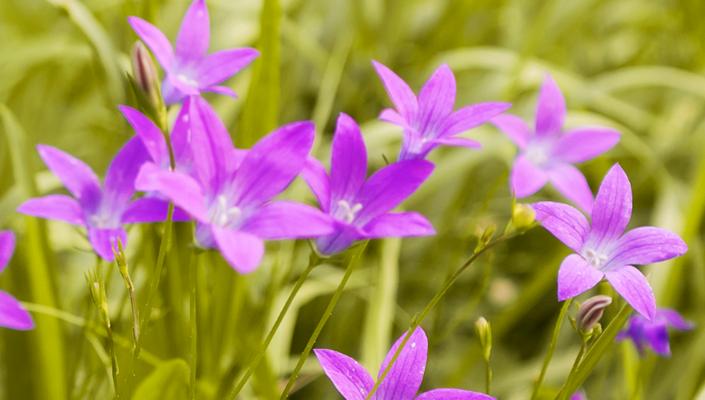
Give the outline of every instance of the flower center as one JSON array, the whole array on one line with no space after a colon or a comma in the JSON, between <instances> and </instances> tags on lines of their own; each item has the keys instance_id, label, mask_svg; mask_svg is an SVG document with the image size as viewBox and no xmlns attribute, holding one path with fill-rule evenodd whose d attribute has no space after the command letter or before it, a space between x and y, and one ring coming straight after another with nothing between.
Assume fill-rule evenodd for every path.
<instances>
[{"instance_id":1,"label":"flower center","mask_svg":"<svg viewBox=\"0 0 705 400\"><path fill-rule=\"evenodd\" d=\"M227 197L221 194L217 196L214 203L211 207L209 215L211 221L216 225L223 227L230 225L241 217L242 213L239 207L229 205Z\"/></svg>"},{"instance_id":2,"label":"flower center","mask_svg":"<svg viewBox=\"0 0 705 400\"><path fill-rule=\"evenodd\" d=\"M549 155L546 147L542 145L531 145L526 148L524 155L532 163L537 166L542 166L546 164L549 160Z\"/></svg>"},{"instance_id":3,"label":"flower center","mask_svg":"<svg viewBox=\"0 0 705 400\"><path fill-rule=\"evenodd\" d=\"M177 79L183 83L191 87L198 87L198 82L185 73L181 73L177 74Z\"/></svg>"},{"instance_id":4,"label":"flower center","mask_svg":"<svg viewBox=\"0 0 705 400\"><path fill-rule=\"evenodd\" d=\"M608 256L603 253L597 251L593 249L586 249L584 252L584 257L587 262L592 266L599 269L606 264Z\"/></svg>"},{"instance_id":5,"label":"flower center","mask_svg":"<svg viewBox=\"0 0 705 400\"><path fill-rule=\"evenodd\" d=\"M356 203L352 206L348 201L344 200L339 200L337 203L336 217L342 220L347 223L352 223L356 217L359 212L363 207L361 203Z\"/></svg>"}]
</instances>

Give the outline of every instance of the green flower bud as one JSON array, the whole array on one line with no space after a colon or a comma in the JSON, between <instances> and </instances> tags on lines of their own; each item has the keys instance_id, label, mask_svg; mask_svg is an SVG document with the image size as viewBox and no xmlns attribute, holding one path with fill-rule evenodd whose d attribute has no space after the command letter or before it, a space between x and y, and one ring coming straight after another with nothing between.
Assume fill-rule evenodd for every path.
<instances>
[{"instance_id":1,"label":"green flower bud","mask_svg":"<svg viewBox=\"0 0 705 400\"><path fill-rule=\"evenodd\" d=\"M597 295L588 299L580 305L576 321L579 330L584 333L588 333L592 331L594 327L598 324L603 315L604 311L612 302L612 298L605 295Z\"/></svg>"},{"instance_id":2,"label":"green flower bud","mask_svg":"<svg viewBox=\"0 0 705 400\"><path fill-rule=\"evenodd\" d=\"M526 204L521 203L517 203L513 206L512 213L512 223L516 229L525 229L530 227L534 223L535 219L535 213L534 209L530 206Z\"/></svg>"}]
</instances>

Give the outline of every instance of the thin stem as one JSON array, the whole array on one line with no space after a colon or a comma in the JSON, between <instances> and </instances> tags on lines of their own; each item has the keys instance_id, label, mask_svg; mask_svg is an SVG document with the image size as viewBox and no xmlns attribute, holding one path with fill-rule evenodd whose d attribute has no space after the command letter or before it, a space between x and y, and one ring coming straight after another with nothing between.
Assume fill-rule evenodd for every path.
<instances>
[{"instance_id":1,"label":"thin stem","mask_svg":"<svg viewBox=\"0 0 705 400\"><path fill-rule=\"evenodd\" d=\"M198 333L197 296L198 274L198 262L194 259L198 258L194 250L191 256L191 265L189 269L191 276L190 310L190 393L190 400L196 400L196 384L198 356Z\"/></svg>"},{"instance_id":2,"label":"thin stem","mask_svg":"<svg viewBox=\"0 0 705 400\"><path fill-rule=\"evenodd\" d=\"M485 393L490 395L491 389L491 384L493 376L493 372L491 366L490 360L488 358L486 361L485 359L486 373L486 377L485 375L486 380L485 383L486 389Z\"/></svg>"},{"instance_id":3,"label":"thin stem","mask_svg":"<svg viewBox=\"0 0 705 400\"><path fill-rule=\"evenodd\" d=\"M562 325L573 299L569 299L564 302L555 325L548 351L545 356L539 376L535 383L533 392L531 398L533 400L537 398L551 360L555 350Z\"/></svg>"},{"instance_id":4,"label":"thin stem","mask_svg":"<svg viewBox=\"0 0 705 400\"><path fill-rule=\"evenodd\" d=\"M368 242L362 243L351 257L347 265L344 275L313 332L306 345L305 349L301 354L293 371L280 397L280 400L286 399L289 393L293 387L303 366L314 346L322 330L333 312L352 273L359 261Z\"/></svg>"},{"instance_id":5,"label":"thin stem","mask_svg":"<svg viewBox=\"0 0 705 400\"><path fill-rule=\"evenodd\" d=\"M243 375L238 379L236 384L231 393L231 398L235 400L265 355L268 348L282 322L301 287L308 277L313 269L320 264L322 260L312 248L308 265L296 282L278 315L273 325L270 329L255 358L248 364Z\"/></svg>"}]
</instances>

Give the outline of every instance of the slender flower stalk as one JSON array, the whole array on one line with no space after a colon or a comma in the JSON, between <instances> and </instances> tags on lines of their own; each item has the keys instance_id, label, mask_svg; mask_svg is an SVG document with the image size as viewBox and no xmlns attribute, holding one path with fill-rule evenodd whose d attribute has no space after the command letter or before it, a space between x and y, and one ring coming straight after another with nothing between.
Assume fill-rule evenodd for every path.
<instances>
[{"instance_id":1,"label":"slender flower stalk","mask_svg":"<svg viewBox=\"0 0 705 400\"><path fill-rule=\"evenodd\" d=\"M96 270L86 274L86 278L89 288L89 292L92 300L97 309L102 320L107 333L108 350L111 358L111 372L115 397L117 400L119 396L118 384L119 368L117 357L115 351L114 341L106 293L104 283L100 276L99 272Z\"/></svg>"},{"instance_id":2,"label":"slender flower stalk","mask_svg":"<svg viewBox=\"0 0 705 400\"><path fill-rule=\"evenodd\" d=\"M197 249L193 249L191 257L192 262L189 268L190 280L191 285L190 288L190 349L189 353L190 369L190 400L196 400L197 384L198 350L198 306L197 302L198 272L199 265L198 258Z\"/></svg>"},{"instance_id":3,"label":"slender flower stalk","mask_svg":"<svg viewBox=\"0 0 705 400\"><path fill-rule=\"evenodd\" d=\"M554 327L548 350L544 358L539 375L535 383L531 398L531 400L538 398L542 384L556 348L560 331L565 320L572 301L570 298L568 301L564 302Z\"/></svg>"}]
</instances>

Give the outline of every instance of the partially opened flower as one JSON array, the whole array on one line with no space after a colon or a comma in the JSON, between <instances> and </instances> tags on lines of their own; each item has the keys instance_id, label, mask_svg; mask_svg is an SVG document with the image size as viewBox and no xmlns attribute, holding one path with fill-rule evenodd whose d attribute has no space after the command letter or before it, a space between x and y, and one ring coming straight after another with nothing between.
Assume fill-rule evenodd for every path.
<instances>
[{"instance_id":1,"label":"partially opened flower","mask_svg":"<svg viewBox=\"0 0 705 400\"><path fill-rule=\"evenodd\" d=\"M259 54L256 50L249 48L228 49L207 54L210 38L210 24L208 10L204 0L194 0L185 15L178 33L174 50L166 37L158 28L138 17L129 17L128 21L141 40L148 46L166 73L162 88L166 103L175 103L189 95L197 95L204 91L236 96L232 89L218 84L228 79L250 63Z\"/></svg>"},{"instance_id":2,"label":"partially opened flower","mask_svg":"<svg viewBox=\"0 0 705 400\"><path fill-rule=\"evenodd\" d=\"M558 299L562 301L576 296L590 289L605 278L620 295L638 312L650 320L655 316L655 298L646 277L634 266L649 264L670 259L684 254L688 247L679 236L664 229L653 227L640 227L624 232L631 218L632 206L632 195L630 182L619 164L615 164L606 175L600 187L592 211L590 224L580 211L566 204L551 202L541 202L533 204L537 221L552 234L575 252L564 259L558 273Z\"/></svg>"},{"instance_id":3,"label":"partially opened flower","mask_svg":"<svg viewBox=\"0 0 705 400\"><path fill-rule=\"evenodd\" d=\"M194 177L178 171L157 171L150 179L150 186L167 197L198 221L197 240L200 245L207 248L218 248L233 268L242 273L251 272L259 265L264 253L264 240L311 238L330 233L333 229L331 218L313 207L289 201L273 201L274 197L286 189L291 182L302 170L314 140L314 125L308 121L289 124L266 136L245 153L235 149L227 131L216 114L202 98L194 98L190 111L194 160Z\"/></svg>"},{"instance_id":4,"label":"partially opened flower","mask_svg":"<svg viewBox=\"0 0 705 400\"><path fill-rule=\"evenodd\" d=\"M459 134L483 124L511 107L510 103L488 102L464 107L454 111L456 92L456 83L453 73L447 65L442 65L435 71L422 88L417 97L407 84L391 70L380 63L373 61L374 66L395 108L383 110L379 118L403 128L403 142L399 160L425 158L430 151L440 145L480 148L479 142L456 136Z\"/></svg>"},{"instance_id":5,"label":"partially opened flower","mask_svg":"<svg viewBox=\"0 0 705 400\"><path fill-rule=\"evenodd\" d=\"M695 326L690 322L686 320L675 310L666 308L660 308L656 310L655 316L651 321L637 314L631 317L628 323L628 327L618 335L617 340L623 340L628 339L633 342L640 354L644 354L645 350L649 347L657 354L664 356L671 356L668 328L672 328L683 331L692 329Z\"/></svg>"},{"instance_id":6,"label":"partially opened flower","mask_svg":"<svg viewBox=\"0 0 705 400\"><path fill-rule=\"evenodd\" d=\"M428 341L425 333L422 328L417 328L407 342L385 378L371 399L375 400L489 400L494 398L485 394L457 389L436 389L417 395L422 382L426 366L427 358ZM322 349L314 349L316 356L325 373L345 400L365 400L374 385L374 381L367 371L356 361L350 357L332 350ZM386 369L403 340L403 335L396 342L389 351L379 371L379 375Z\"/></svg>"},{"instance_id":7,"label":"partially opened flower","mask_svg":"<svg viewBox=\"0 0 705 400\"><path fill-rule=\"evenodd\" d=\"M38 150L41 157L50 170L60 179L72 196L55 194L28 200L18 207L18 212L43 218L58 220L87 228L89 240L96 253L109 262L114 259L113 250L116 246L118 238L126 246L127 240L123 224L163 221L166 217L167 203L160 199L150 198L132 199L134 192L134 181L141 166L148 158L147 153L139 138L133 138L125 144L110 164L103 185L89 166L68 154L50 146L39 145Z\"/></svg>"},{"instance_id":8,"label":"partially opened flower","mask_svg":"<svg viewBox=\"0 0 705 400\"><path fill-rule=\"evenodd\" d=\"M29 330L34 328L34 323L31 316L13 296L6 292L0 290L0 326L17 330ZM15 238L13 233L9 231L0 231L0 273L4 270L12 256L15 246Z\"/></svg>"},{"instance_id":9,"label":"partially opened flower","mask_svg":"<svg viewBox=\"0 0 705 400\"><path fill-rule=\"evenodd\" d=\"M598 127L580 127L564 132L563 126L566 110L565 100L555 81L548 74L544 81L539 95L534 126L532 130L520 117L506 114L493 118L492 123L505 133L519 148L519 154L514 163L511 174L511 188L517 198L527 197L537 192L549 181L561 194L587 212L591 211L593 200L592 192L584 176L573 164L593 159L616 145L620 138L619 132L610 128Z\"/></svg>"},{"instance_id":10,"label":"partially opened flower","mask_svg":"<svg viewBox=\"0 0 705 400\"><path fill-rule=\"evenodd\" d=\"M433 164L424 160L406 160L397 162L382 168L367 179L367 154L362 136L358 126L352 118L345 114L340 114L332 144L330 176L326 174L325 168L317 160L310 158L303 176L317 198L322 210L332 216L335 221L335 232L319 238L316 243L319 250L325 254L337 253L349 247L354 241L374 238L434 235L435 231L425 217L415 212L390 212L416 190L432 172Z\"/></svg>"}]
</instances>

